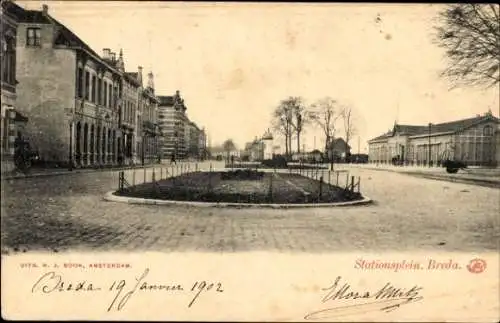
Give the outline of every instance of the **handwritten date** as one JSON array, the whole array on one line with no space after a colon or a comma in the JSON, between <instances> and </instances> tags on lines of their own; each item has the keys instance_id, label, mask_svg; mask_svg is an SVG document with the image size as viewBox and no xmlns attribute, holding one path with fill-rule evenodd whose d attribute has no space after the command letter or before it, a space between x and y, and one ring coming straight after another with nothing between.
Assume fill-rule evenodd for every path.
<instances>
[{"instance_id":1,"label":"handwritten date","mask_svg":"<svg viewBox=\"0 0 500 323\"><path fill-rule=\"evenodd\" d=\"M197 281L193 283L186 288L181 284L173 283L175 284L151 283L146 280L150 271L147 267L142 274L134 279L136 280L130 283L124 279L114 280L107 288L103 288L93 283L86 280L76 281L69 281L63 278L62 274L57 273L53 271L43 274L35 283L32 287L32 293L37 293L48 294L56 292L108 292L113 294L112 300L107 308L107 312L116 311L121 311L134 295L138 293L160 291L182 293L189 293L193 296L187 306L189 308L193 306L203 294L215 294L224 292L223 284L219 282Z\"/></svg>"}]
</instances>

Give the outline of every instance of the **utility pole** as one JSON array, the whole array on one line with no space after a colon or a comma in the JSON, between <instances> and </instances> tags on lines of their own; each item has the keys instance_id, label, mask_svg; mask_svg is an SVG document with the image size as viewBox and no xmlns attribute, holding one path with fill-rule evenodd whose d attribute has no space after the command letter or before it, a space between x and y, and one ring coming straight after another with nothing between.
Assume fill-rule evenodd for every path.
<instances>
[{"instance_id":1,"label":"utility pole","mask_svg":"<svg viewBox=\"0 0 500 323\"><path fill-rule=\"evenodd\" d=\"M431 167L431 129L432 123L429 123L428 127L428 166Z\"/></svg>"}]
</instances>

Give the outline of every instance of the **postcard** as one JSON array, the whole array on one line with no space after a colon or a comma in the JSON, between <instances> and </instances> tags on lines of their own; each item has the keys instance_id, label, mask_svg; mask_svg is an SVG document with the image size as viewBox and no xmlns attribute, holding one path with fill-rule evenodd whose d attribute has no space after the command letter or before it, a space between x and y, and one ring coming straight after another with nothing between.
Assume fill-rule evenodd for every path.
<instances>
[{"instance_id":1,"label":"postcard","mask_svg":"<svg viewBox=\"0 0 500 323\"><path fill-rule=\"evenodd\" d=\"M2 5L1 179L1 307L4 320L269 321L498 322L500 318L499 255L500 209L499 6L495 4L394 4L78 1L4 1Z\"/></svg>"}]
</instances>

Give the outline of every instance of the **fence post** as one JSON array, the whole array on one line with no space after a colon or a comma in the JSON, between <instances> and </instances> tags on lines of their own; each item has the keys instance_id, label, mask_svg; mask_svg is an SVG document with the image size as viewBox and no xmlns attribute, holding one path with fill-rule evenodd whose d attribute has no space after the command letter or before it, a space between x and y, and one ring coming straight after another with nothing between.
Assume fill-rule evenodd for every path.
<instances>
[{"instance_id":1,"label":"fence post","mask_svg":"<svg viewBox=\"0 0 500 323\"><path fill-rule=\"evenodd\" d=\"M354 192L354 178L356 177L352 176L351 177L351 192Z\"/></svg>"},{"instance_id":2,"label":"fence post","mask_svg":"<svg viewBox=\"0 0 500 323\"><path fill-rule=\"evenodd\" d=\"M171 176L174 177L174 167L172 164L171 169Z\"/></svg>"},{"instance_id":3,"label":"fence post","mask_svg":"<svg viewBox=\"0 0 500 323\"><path fill-rule=\"evenodd\" d=\"M360 193L360 176L358 176L358 183L357 187L358 189L358 193Z\"/></svg>"},{"instance_id":4,"label":"fence post","mask_svg":"<svg viewBox=\"0 0 500 323\"><path fill-rule=\"evenodd\" d=\"M132 185L135 186L135 181L136 183L135 176L136 178L135 174L136 170L135 168L131 171L133 172L132 175Z\"/></svg>"},{"instance_id":5,"label":"fence post","mask_svg":"<svg viewBox=\"0 0 500 323\"><path fill-rule=\"evenodd\" d=\"M273 188L273 179L274 175L272 172L270 175L269 189L268 193L268 197L269 203L272 203L273 201L272 190L273 190L272 186Z\"/></svg>"},{"instance_id":6,"label":"fence post","mask_svg":"<svg viewBox=\"0 0 500 323\"><path fill-rule=\"evenodd\" d=\"M339 180L339 173L337 170L336 175L336 186L338 186Z\"/></svg>"},{"instance_id":7,"label":"fence post","mask_svg":"<svg viewBox=\"0 0 500 323\"><path fill-rule=\"evenodd\" d=\"M152 182L155 183L155 167L153 166L152 178Z\"/></svg>"},{"instance_id":8,"label":"fence post","mask_svg":"<svg viewBox=\"0 0 500 323\"><path fill-rule=\"evenodd\" d=\"M346 186L345 187L346 189L349 188L349 173L347 173L346 176Z\"/></svg>"},{"instance_id":9,"label":"fence post","mask_svg":"<svg viewBox=\"0 0 500 323\"><path fill-rule=\"evenodd\" d=\"M143 183L146 183L146 167L143 168L144 172L144 179Z\"/></svg>"},{"instance_id":10,"label":"fence post","mask_svg":"<svg viewBox=\"0 0 500 323\"><path fill-rule=\"evenodd\" d=\"M122 192L123 190L124 182L123 184L124 172L123 170L119 172L119 179L118 188L119 192Z\"/></svg>"},{"instance_id":11,"label":"fence post","mask_svg":"<svg viewBox=\"0 0 500 323\"><path fill-rule=\"evenodd\" d=\"M331 172L332 171L328 170L328 184L331 184Z\"/></svg>"}]
</instances>

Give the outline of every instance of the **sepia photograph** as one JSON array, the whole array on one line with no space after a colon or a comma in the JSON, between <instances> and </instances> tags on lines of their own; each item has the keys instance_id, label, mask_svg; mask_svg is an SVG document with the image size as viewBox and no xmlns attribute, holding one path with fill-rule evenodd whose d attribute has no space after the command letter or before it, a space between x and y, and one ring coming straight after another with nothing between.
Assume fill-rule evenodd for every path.
<instances>
[{"instance_id":1,"label":"sepia photograph","mask_svg":"<svg viewBox=\"0 0 500 323\"><path fill-rule=\"evenodd\" d=\"M1 268L2 319L14 320L267 321L420 321L500 321L500 8L498 4L454 3L449 4L240 2L95 1L1 0Z\"/></svg>"}]
</instances>

